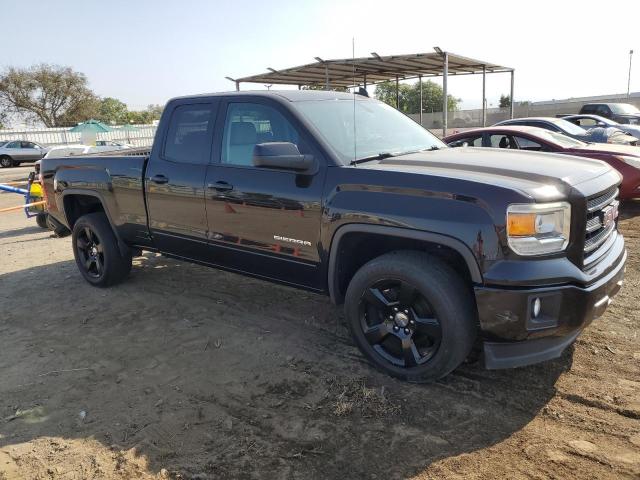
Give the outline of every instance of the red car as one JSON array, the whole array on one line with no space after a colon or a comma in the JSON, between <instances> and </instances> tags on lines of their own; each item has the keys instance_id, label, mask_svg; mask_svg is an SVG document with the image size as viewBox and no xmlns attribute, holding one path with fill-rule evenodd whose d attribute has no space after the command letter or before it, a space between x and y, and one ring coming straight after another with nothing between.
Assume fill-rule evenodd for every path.
<instances>
[{"instance_id":1,"label":"red car","mask_svg":"<svg viewBox=\"0 0 640 480\"><path fill-rule=\"evenodd\" d=\"M624 177L620 189L620 199L640 198L640 147L608 144L585 143L567 136L537 127L519 126L494 126L466 131L447 136L443 140L451 147L467 146L472 147L486 147L524 150L554 153L585 157L604 161L617 170Z\"/></svg>"}]
</instances>

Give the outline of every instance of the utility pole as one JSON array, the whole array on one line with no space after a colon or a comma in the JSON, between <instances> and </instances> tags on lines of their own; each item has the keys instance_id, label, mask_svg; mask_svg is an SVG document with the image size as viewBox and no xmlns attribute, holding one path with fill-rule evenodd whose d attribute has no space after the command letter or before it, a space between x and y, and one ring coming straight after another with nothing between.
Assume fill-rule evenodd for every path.
<instances>
[{"instance_id":1,"label":"utility pole","mask_svg":"<svg viewBox=\"0 0 640 480\"><path fill-rule=\"evenodd\" d=\"M629 53L630 60L629 61L628 79L627 98L630 98L630 86L631 72L632 60L633 50L630 50Z\"/></svg>"}]
</instances>

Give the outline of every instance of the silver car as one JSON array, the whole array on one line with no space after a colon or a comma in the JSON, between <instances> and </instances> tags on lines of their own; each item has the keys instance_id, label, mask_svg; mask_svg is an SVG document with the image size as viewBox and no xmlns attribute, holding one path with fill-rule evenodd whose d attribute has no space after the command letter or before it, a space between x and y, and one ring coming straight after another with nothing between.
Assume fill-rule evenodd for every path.
<instances>
[{"instance_id":1,"label":"silver car","mask_svg":"<svg viewBox=\"0 0 640 480\"><path fill-rule=\"evenodd\" d=\"M633 136L640 141L640 125L632 124L621 124L607 118L598 115L588 114L577 114L575 115L569 115L561 117L566 120L587 129L600 127L604 128L613 127L621 130Z\"/></svg>"},{"instance_id":2,"label":"silver car","mask_svg":"<svg viewBox=\"0 0 640 480\"><path fill-rule=\"evenodd\" d=\"M5 168L13 166L17 166L24 162L34 162L44 157L48 150L47 148L36 143L28 141L14 140L6 142L0 142L0 167Z\"/></svg>"}]
</instances>

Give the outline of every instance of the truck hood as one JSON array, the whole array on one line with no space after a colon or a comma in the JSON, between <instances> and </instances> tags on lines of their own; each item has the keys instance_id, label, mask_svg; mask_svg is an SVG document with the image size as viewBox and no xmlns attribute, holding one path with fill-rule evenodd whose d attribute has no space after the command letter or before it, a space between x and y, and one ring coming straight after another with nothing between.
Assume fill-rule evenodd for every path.
<instances>
[{"instance_id":1,"label":"truck hood","mask_svg":"<svg viewBox=\"0 0 640 480\"><path fill-rule=\"evenodd\" d=\"M434 175L501 186L520 191L537 200L555 200L565 195L570 186L582 191L579 185L613 171L607 164L598 160L585 159L566 155L523 151L511 151L502 149L463 147L422 152L394 157L370 163L362 164L357 167L403 172L417 174Z\"/></svg>"}]
</instances>

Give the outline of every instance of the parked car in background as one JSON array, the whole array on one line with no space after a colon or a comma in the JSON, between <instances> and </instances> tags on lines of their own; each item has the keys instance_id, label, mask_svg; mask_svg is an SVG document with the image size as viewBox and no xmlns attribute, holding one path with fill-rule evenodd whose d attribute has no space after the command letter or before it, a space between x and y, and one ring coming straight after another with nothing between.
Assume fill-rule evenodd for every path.
<instances>
[{"instance_id":1,"label":"parked car in background","mask_svg":"<svg viewBox=\"0 0 640 480\"><path fill-rule=\"evenodd\" d=\"M450 147L471 146L554 153L591 158L604 161L614 168L622 175L623 179L620 189L620 199L640 198L640 149L630 146L606 144L588 144L564 135L536 127L518 126L494 126L471 130L448 136L443 139Z\"/></svg>"},{"instance_id":2,"label":"parked car in background","mask_svg":"<svg viewBox=\"0 0 640 480\"><path fill-rule=\"evenodd\" d=\"M133 146L129 144L123 142L119 142L111 140L97 140L93 151L114 151L133 148Z\"/></svg>"},{"instance_id":3,"label":"parked car in background","mask_svg":"<svg viewBox=\"0 0 640 480\"><path fill-rule=\"evenodd\" d=\"M134 148L130 145L109 140L96 140L96 146L92 146L80 144L71 144L51 147L48 152L43 158L51 158L64 157L102 152L126 150Z\"/></svg>"},{"instance_id":4,"label":"parked car in background","mask_svg":"<svg viewBox=\"0 0 640 480\"><path fill-rule=\"evenodd\" d=\"M507 120L497 123L493 126L505 126L509 125L518 126L526 126L542 128L553 132L560 133L573 138L584 142L605 143L614 143L635 145L638 142L636 138L616 128L594 128L587 130L562 118L546 117L527 117Z\"/></svg>"},{"instance_id":5,"label":"parked car in background","mask_svg":"<svg viewBox=\"0 0 640 480\"><path fill-rule=\"evenodd\" d=\"M578 114L576 115L563 115L562 118L587 130L591 128L606 128L613 127L623 131L631 135L640 140L640 124L620 124L610 119L598 115L588 114Z\"/></svg>"},{"instance_id":6,"label":"parked car in background","mask_svg":"<svg viewBox=\"0 0 640 480\"><path fill-rule=\"evenodd\" d=\"M8 141L0 146L0 167L5 168L16 166L26 162L34 162L44 157L48 150L47 148L34 142L18 140Z\"/></svg>"},{"instance_id":7,"label":"parked car in background","mask_svg":"<svg viewBox=\"0 0 640 480\"><path fill-rule=\"evenodd\" d=\"M633 105L625 103L591 103L583 106L579 113L582 114L593 114L608 118L622 124L640 124L640 109L639 109Z\"/></svg>"},{"instance_id":8,"label":"parked car in background","mask_svg":"<svg viewBox=\"0 0 640 480\"><path fill-rule=\"evenodd\" d=\"M57 158L85 154L89 153L89 146L81 144L71 144L67 145L63 145L51 147L47 153L43 158Z\"/></svg>"}]
</instances>

